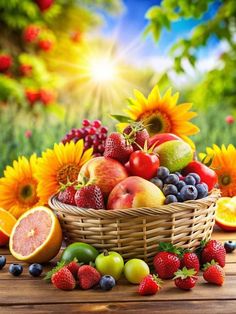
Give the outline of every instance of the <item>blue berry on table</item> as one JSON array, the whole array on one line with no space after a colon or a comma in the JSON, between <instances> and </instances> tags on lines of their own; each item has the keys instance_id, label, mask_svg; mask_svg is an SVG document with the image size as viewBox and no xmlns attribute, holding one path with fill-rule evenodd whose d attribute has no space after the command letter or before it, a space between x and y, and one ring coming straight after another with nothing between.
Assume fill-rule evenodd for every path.
<instances>
[{"instance_id":1,"label":"blue berry on table","mask_svg":"<svg viewBox=\"0 0 236 314\"><path fill-rule=\"evenodd\" d=\"M185 201L189 200L193 200L197 199L198 195L198 192L195 186L191 185L187 185L185 186L181 189L180 194L184 202Z\"/></svg>"},{"instance_id":2,"label":"blue berry on table","mask_svg":"<svg viewBox=\"0 0 236 314\"><path fill-rule=\"evenodd\" d=\"M198 199L200 199L206 197L208 194L208 186L205 184L198 184L197 183L196 188L198 192Z\"/></svg>"},{"instance_id":3,"label":"blue berry on table","mask_svg":"<svg viewBox=\"0 0 236 314\"><path fill-rule=\"evenodd\" d=\"M181 180L182 181L179 181L176 185L177 189L180 191L182 188L183 187L187 184L185 182Z\"/></svg>"},{"instance_id":4,"label":"blue berry on table","mask_svg":"<svg viewBox=\"0 0 236 314\"><path fill-rule=\"evenodd\" d=\"M200 176L196 173L189 173L188 175L192 176L192 178L193 176L196 182L196 184L198 184L202 181L201 180Z\"/></svg>"},{"instance_id":5,"label":"blue berry on table","mask_svg":"<svg viewBox=\"0 0 236 314\"><path fill-rule=\"evenodd\" d=\"M115 280L112 276L108 275L104 275L100 280L99 284L101 288L101 289L106 291L110 290L114 287L116 283Z\"/></svg>"},{"instance_id":6,"label":"blue berry on table","mask_svg":"<svg viewBox=\"0 0 236 314\"><path fill-rule=\"evenodd\" d=\"M43 266L41 264L35 263L33 265L32 263L29 267L29 271L30 275L34 276L32 277L36 277L40 276L43 270Z\"/></svg>"},{"instance_id":7,"label":"blue berry on table","mask_svg":"<svg viewBox=\"0 0 236 314\"><path fill-rule=\"evenodd\" d=\"M236 242L234 241L227 241L224 243L224 247L227 253L229 253L233 252L236 248Z\"/></svg>"},{"instance_id":8,"label":"blue berry on table","mask_svg":"<svg viewBox=\"0 0 236 314\"><path fill-rule=\"evenodd\" d=\"M6 257L4 256L0 256L0 269L1 269L5 266L6 262Z\"/></svg>"},{"instance_id":9,"label":"blue berry on table","mask_svg":"<svg viewBox=\"0 0 236 314\"><path fill-rule=\"evenodd\" d=\"M157 176L158 178L163 180L164 179L170 174L170 172L168 168L162 166L158 168L157 172Z\"/></svg>"},{"instance_id":10,"label":"blue berry on table","mask_svg":"<svg viewBox=\"0 0 236 314\"><path fill-rule=\"evenodd\" d=\"M21 275L21 274L23 270L23 269L22 265L18 264L11 264L9 267L9 271L13 276L17 276Z\"/></svg>"},{"instance_id":11,"label":"blue berry on table","mask_svg":"<svg viewBox=\"0 0 236 314\"><path fill-rule=\"evenodd\" d=\"M163 188L163 184L162 180L157 177L155 177L150 180L150 181L155 184L158 188L162 189Z\"/></svg>"},{"instance_id":12,"label":"blue berry on table","mask_svg":"<svg viewBox=\"0 0 236 314\"><path fill-rule=\"evenodd\" d=\"M179 177L175 174L171 174L164 179L165 184L171 184L176 185L179 181Z\"/></svg>"},{"instance_id":13,"label":"blue berry on table","mask_svg":"<svg viewBox=\"0 0 236 314\"><path fill-rule=\"evenodd\" d=\"M171 184L166 184L168 185L164 185L163 192L165 196L173 194L171 195L177 195L178 191L177 187L175 185Z\"/></svg>"},{"instance_id":14,"label":"blue berry on table","mask_svg":"<svg viewBox=\"0 0 236 314\"><path fill-rule=\"evenodd\" d=\"M167 195L165 200L164 203L164 204L168 204L176 202L178 202L178 200L176 196L174 195Z\"/></svg>"},{"instance_id":15,"label":"blue berry on table","mask_svg":"<svg viewBox=\"0 0 236 314\"><path fill-rule=\"evenodd\" d=\"M184 182L188 185L193 185L193 187L196 183L196 181L194 177L190 175L188 175L184 178Z\"/></svg>"}]
</instances>

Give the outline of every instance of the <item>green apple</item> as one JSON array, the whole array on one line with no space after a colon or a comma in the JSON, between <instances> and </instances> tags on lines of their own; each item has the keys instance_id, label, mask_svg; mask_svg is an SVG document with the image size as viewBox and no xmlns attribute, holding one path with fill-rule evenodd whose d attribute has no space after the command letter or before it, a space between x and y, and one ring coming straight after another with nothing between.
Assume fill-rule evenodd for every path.
<instances>
[{"instance_id":1,"label":"green apple","mask_svg":"<svg viewBox=\"0 0 236 314\"><path fill-rule=\"evenodd\" d=\"M124 266L124 262L122 257L119 253L111 251L109 252L105 250L105 251L97 256L95 261L96 269L103 275L110 275L114 277L116 281L117 280L119 279L122 273Z\"/></svg>"},{"instance_id":2,"label":"green apple","mask_svg":"<svg viewBox=\"0 0 236 314\"><path fill-rule=\"evenodd\" d=\"M128 261L127 261L124 267L124 274L126 278L129 282L135 284L139 284L148 274L149 276L150 271L149 267L143 260L139 259L132 259Z\"/></svg>"}]
</instances>

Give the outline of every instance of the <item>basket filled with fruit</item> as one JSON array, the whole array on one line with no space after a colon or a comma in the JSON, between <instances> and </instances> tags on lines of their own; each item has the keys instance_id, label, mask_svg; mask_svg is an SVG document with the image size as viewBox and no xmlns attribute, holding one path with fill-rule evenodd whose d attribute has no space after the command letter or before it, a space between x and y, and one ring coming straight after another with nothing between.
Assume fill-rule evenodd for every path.
<instances>
[{"instance_id":1,"label":"basket filled with fruit","mask_svg":"<svg viewBox=\"0 0 236 314\"><path fill-rule=\"evenodd\" d=\"M194 250L199 244L201 240L210 240L215 218L215 205L219 196L219 190L215 188L217 177L214 171L195 159L195 148L185 139L171 133L161 133L155 134L155 121L147 118L134 121L130 119L119 116L122 121L122 131L108 134L108 129L98 120L91 122L84 119L82 128L72 130L63 140L64 145L70 145L66 142L84 140L84 150L93 147L94 155L86 162L82 166L77 177L63 185L58 193L52 196L49 201L49 206L56 212L61 224L67 242L85 242L92 245L98 249L105 249L118 252L126 259L135 257L143 259L148 262L152 261L158 242L170 242L177 246Z\"/></svg>"}]
</instances>

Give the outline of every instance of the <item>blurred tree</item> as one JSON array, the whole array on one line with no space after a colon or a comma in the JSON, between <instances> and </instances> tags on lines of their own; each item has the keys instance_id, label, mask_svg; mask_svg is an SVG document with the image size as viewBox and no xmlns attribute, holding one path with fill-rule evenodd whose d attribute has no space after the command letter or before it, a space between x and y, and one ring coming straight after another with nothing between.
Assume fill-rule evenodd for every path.
<instances>
[{"instance_id":1,"label":"blurred tree","mask_svg":"<svg viewBox=\"0 0 236 314\"><path fill-rule=\"evenodd\" d=\"M215 37L227 47L226 51L220 56L214 69L205 74L199 84L196 84L193 91L189 92L190 101L192 100L200 106L204 107L211 105L220 104L224 106L233 106L236 108L235 96L236 72L236 43L235 39L236 23L236 0L219 0L215 1L211 0L192 0L188 1L182 0L163 0L159 6L151 7L146 14L149 23L146 28L145 34L151 33L155 41L159 40L161 33L163 29L171 30L172 23L182 19L187 19L192 18L199 19L209 10L209 6L214 6L216 11L213 17L197 25L191 32L190 37L180 39L172 46L170 53L174 59L174 67L177 73L185 72L184 65L186 61L197 70L198 62L198 52L199 48L206 46L211 38Z\"/></svg>"}]
</instances>

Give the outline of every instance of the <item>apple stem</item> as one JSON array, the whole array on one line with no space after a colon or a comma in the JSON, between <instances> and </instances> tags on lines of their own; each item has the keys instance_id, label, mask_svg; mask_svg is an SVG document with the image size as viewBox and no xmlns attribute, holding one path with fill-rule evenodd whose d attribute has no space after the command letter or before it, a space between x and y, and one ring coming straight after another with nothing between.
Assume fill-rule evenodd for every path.
<instances>
[{"instance_id":1,"label":"apple stem","mask_svg":"<svg viewBox=\"0 0 236 314\"><path fill-rule=\"evenodd\" d=\"M108 250L104 250L103 252L104 256L108 256L109 254Z\"/></svg>"}]
</instances>

